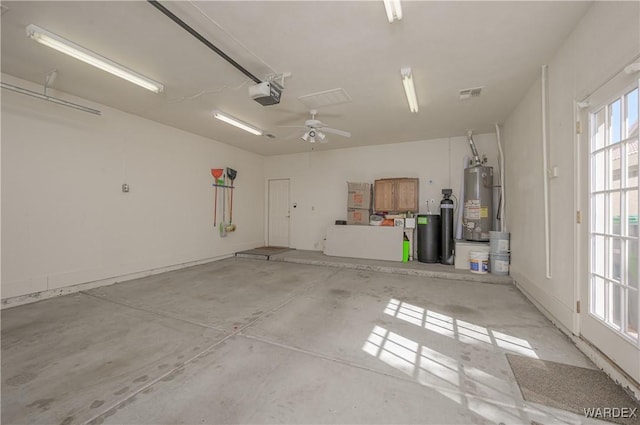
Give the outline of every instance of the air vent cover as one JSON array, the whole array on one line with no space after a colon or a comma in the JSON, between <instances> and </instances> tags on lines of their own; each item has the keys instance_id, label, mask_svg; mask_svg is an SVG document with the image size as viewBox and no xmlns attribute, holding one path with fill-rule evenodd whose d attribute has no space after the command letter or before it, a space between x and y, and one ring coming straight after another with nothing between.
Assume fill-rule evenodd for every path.
<instances>
[{"instance_id":1,"label":"air vent cover","mask_svg":"<svg viewBox=\"0 0 640 425\"><path fill-rule=\"evenodd\" d=\"M476 88L472 88L468 89L460 90L459 95L459 99L462 100L467 100L473 98L479 97L481 93L482 89L482 87L478 87Z\"/></svg>"},{"instance_id":2,"label":"air vent cover","mask_svg":"<svg viewBox=\"0 0 640 425\"><path fill-rule=\"evenodd\" d=\"M317 109L324 106L328 106L351 102L352 100L348 94L340 88L330 90L306 95L298 97L299 101L305 105L309 109Z\"/></svg>"}]
</instances>

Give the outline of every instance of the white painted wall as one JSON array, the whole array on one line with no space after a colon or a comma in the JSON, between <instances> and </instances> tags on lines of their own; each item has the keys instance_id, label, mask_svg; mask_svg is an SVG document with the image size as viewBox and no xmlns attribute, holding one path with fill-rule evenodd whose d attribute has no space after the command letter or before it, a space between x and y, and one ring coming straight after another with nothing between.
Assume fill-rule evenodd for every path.
<instances>
[{"instance_id":1,"label":"white painted wall","mask_svg":"<svg viewBox=\"0 0 640 425\"><path fill-rule=\"evenodd\" d=\"M639 33L640 4L636 2L595 2L549 64L548 73L549 101L549 166L558 166L560 177L549 180L551 229L552 279L545 279L543 201L542 192L543 178L541 144L541 83L539 79L504 124L503 136L506 161L506 200L513 251L511 268L512 274L526 290L530 291L567 328L572 329L575 306L574 284L575 274L572 267L576 254L574 247L575 227L574 189L575 185L574 142L574 101L579 101L592 92L640 54Z\"/></svg>"},{"instance_id":2,"label":"white painted wall","mask_svg":"<svg viewBox=\"0 0 640 425\"><path fill-rule=\"evenodd\" d=\"M580 284L575 268L579 253L575 245L578 230L575 224L576 146L574 101L582 100L640 55L640 2L594 2L582 19L548 65L549 166L558 166L559 177L549 180L551 237L551 280L545 277L543 202L542 193L543 178L541 144L541 81L537 81L504 124L503 136L506 160L506 203L511 234L512 254L511 273L519 285L555 320L567 329L577 333L579 323L575 312L576 288Z\"/></svg>"},{"instance_id":3,"label":"white painted wall","mask_svg":"<svg viewBox=\"0 0 640 425\"><path fill-rule=\"evenodd\" d=\"M442 198L441 189L452 188L457 197L462 178L463 158L471 155L466 136L441 139L323 151L311 151L306 153L274 156L265 158L265 191L269 179L289 178L291 182L291 204L297 204L296 208L291 208L291 247L299 249L322 250L327 227L339 219L347 220L347 182L373 182L377 179L399 177L419 177L420 213L427 213L425 200L435 199L433 213L439 213L439 203ZM497 147L495 134L473 135L479 152L487 156L490 165L494 167L494 184L497 184Z\"/></svg>"},{"instance_id":4,"label":"white painted wall","mask_svg":"<svg viewBox=\"0 0 640 425\"><path fill-rule=\"evenodd\" d=\"M112 278L123 280L130 274L222 257L240 250L261 246L264 242L263 204L264 200L263 157L208 139L62 93L52 95L102 110L102 116L95 116L4 90L2 94L2 299ZM237 231L222 239L213 227L213 179L209 169L228 167L237 169L233 222L237 223ZM42 88L4 74L1 80L38 91ZM121 183L129 183L130 193L121 193Z\"/></svg>"}]
</instances>

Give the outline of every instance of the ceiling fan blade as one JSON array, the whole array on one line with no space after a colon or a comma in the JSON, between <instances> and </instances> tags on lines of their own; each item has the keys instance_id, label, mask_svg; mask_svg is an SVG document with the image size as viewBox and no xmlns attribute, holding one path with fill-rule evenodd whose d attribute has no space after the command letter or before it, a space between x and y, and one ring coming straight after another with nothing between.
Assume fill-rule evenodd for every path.
<instances>
[{"instance_id":1,"label":"ceiling fan blade","mask_svg":"<svg viewBox=\"0 0 640 425\"><path fill-rule=\"evenodd\" d=\"M295 121L299 121L309 117L309 111L302 111L298 112L291 110L284 109L280 109L276 112L282 112L288 115L283 117L283 118L276 122L277 125L290 123ZM324 117L340 117L344 114L331 113L327 113L323 112L322 115Z\"/></svg>"},{"instance_id":2,"label":"ceiling fan blade","mask_svg":"<svg viewBox=\"0 0 640 425\"><path fill-rule=\"evenodd\" d=\"M303 135L299 132L295 132L290 134L281 139L284 140L291 140L295 138L299 138Z\"/></svg>"},{"instance_id":3,"label":"ceiling fan blade","mask_svg":"<svg viewBox=\"0 0 640 425\"><path fill-rule=\"evenodd\" d=\"M321 130L327 133L335 134L344 137L351 137L351 133L346 131L335 129L327 127L322 127L322 129Z\"/></svg>"},{"instance_id":4,"label":"ceiling fan blade","mask_svg":"<svg viewBox=\"0 0 640 425\"><path fill-rule=\"evenodd\" d=\"M307 128L307 126L301 125L281 125L276 127L280 128Z\"/></svg>"}]
</instances>

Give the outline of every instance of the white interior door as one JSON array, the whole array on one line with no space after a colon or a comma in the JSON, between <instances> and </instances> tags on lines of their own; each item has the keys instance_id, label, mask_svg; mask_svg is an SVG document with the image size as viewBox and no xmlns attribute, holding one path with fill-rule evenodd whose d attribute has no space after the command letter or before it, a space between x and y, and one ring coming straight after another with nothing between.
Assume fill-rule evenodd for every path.
<instances>
[{"instance_id":1,"label":"white interior door","mask_svg":"<svg viewBox=\"0 0 640 425\"><path fill-rule=\"evenodd\" d=\"M269 180L268 189L268 246L289 247L290 210L290 203L289 198L290 188L289 179L275 179Z\"/></svg>"},{"instance_id":2,"label":"white interior door","mask_svg":"<svg viewBox=\"0 0 640 425\"><path fill-rule=\"evenodd\" d=\"M638 215L640 210L639 195L638 128L639 95L637 75L629 75L622 73L601 88L587 99L588 105L580 114L581 127L580 196L584 220L580 230L581 260L580 296L582 306L580 314L580 331L582 336L612 360L636 381L640 381L640 342L638 334L640 318L639 263L639 230Z\"/></svg>"}]
</instances>

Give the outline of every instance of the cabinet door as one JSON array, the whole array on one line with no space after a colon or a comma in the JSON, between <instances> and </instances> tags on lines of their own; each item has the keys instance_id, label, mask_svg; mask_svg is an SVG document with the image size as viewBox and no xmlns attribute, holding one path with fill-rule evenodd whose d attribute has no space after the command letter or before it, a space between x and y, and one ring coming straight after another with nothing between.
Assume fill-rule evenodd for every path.
<instances>
[{"instance_id":1,"label":"cabinet door","mask_svg":"<svg viewBox=\"0 0 640 425\"><path fill-rule=\"evenodd\" d=\"M396 212L403 212L407 211L414 212L418 212L418 179L396 179Z\"/></svg>"},{"instance_id":2,"label":"cabinet door","mask_svg":"<svg viewBox=\"0 0 640 425\"><path fill-rule=\"evenodd\" d=\"M386 212L394 211L394 180L390 179L386 180L375 180L374 207L375 211L379 211Z\"/></svg>"}]
</instances>

